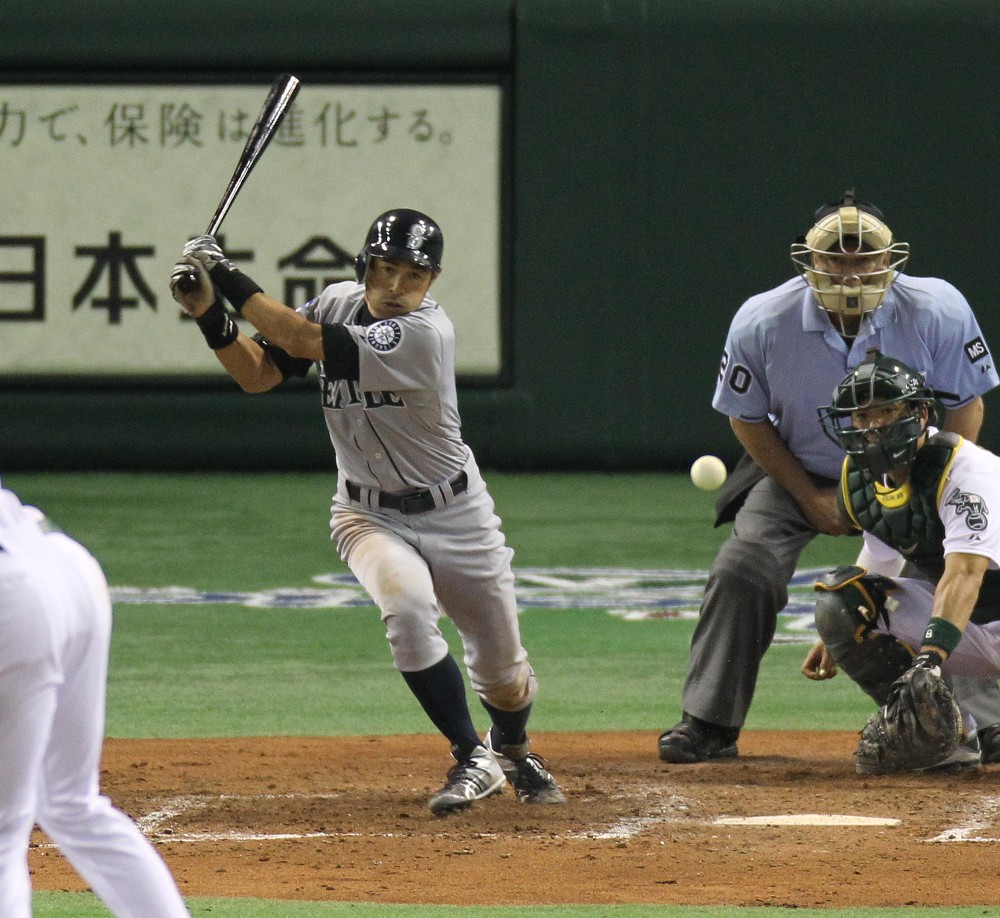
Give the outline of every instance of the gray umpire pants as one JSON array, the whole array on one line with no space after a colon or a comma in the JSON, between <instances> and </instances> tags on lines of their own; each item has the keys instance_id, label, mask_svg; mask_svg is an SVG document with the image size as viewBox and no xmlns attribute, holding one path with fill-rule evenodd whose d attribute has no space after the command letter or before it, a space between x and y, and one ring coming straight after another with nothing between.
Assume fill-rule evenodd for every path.
<instances>
[{"instance_id":1,"label":"gray umpire pants","mask_svg":"<svg viewBox=\"0 0 1000 918\"><path fill-rule=\"evenodd\" d=\"M684 711L710 723L732 727L742 727L754 696L761 661L773 639L779 613L789 601L787 587L805 547L818 534L789 493L768 476L753 485L735 518L731 536L725 541L711 566L692 643L682 700ZM953 682L959 700L981 726L1000 723L1000 689L995 682L957 677Z\"/></svg>"}]
</instances>

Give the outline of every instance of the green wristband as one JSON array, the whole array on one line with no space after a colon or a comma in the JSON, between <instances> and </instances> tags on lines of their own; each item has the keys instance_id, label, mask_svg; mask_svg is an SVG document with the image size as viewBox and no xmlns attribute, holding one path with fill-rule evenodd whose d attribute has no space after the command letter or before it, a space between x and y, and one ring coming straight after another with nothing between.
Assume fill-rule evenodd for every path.
<instances>
[{"instance_id":1,"label":"green wristband","mask_svg":"<svg viewBox=\"0 0 1000 918\"><path fill-rule=\"evenodd\" d=\"M940 617L931 617L923 637L923 646L930 646L939 648L949 655L954 651L962 637L962 631L952 623Z\"/></svg>"}]
</instances>

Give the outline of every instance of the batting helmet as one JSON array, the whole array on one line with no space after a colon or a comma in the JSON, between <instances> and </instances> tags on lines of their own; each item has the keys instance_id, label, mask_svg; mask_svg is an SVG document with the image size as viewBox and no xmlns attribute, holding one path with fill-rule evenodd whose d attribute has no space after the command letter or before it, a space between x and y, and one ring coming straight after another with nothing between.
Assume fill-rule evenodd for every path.
<instances>
[{"instance_id":1,"label":"batting helmet","mask_svg":"<svg viewBox=\"0 0 1000 918\"><path fill-rule=\"evenodd\" d=\"M356 277L363 284L370 257L410 261L436 272L440 270L443 251L443 237L440 227L430 217L418 211L407 209L395 209L386 212L376 218L369 229L363 248L355 260Z\"/></svg>"},{"instance_id":2,"label":"batting helmet","mask_svg":"<svg viewBox=\"0 0 1000 918\"><path fill-rule=\"evenodd\" d=\"M934 390L926 386L922 375L897 359L882 354L876 349L870 349L864 361L847 375L834 390L832 404L818 409L819 419L827 436L839 445L878 481L895 468L910 466L916 457L918 441L936 415ZM903 402L910 408L902 416L884 427L860 429L853 428L851 416L854 411L893 404ZM923 408L928 410L925 418Z\"/></svg>"},{"instance_id":3,"label":"batting helmet","mask_svg":"<svg viewBox=\"0 0 1000 918\"><path fill-rule=\"evenodd\" d=\"M798 239L791 246L791 259L813 291L820 306L829 313L838 316L863 316L881 306L886 294L909 258L909 244L895 241L881 211L872 204L857 200L853 190L847 190L840 201L820 207L815 213L813 226L805 236Z\"/></svg>"}]
</instances>

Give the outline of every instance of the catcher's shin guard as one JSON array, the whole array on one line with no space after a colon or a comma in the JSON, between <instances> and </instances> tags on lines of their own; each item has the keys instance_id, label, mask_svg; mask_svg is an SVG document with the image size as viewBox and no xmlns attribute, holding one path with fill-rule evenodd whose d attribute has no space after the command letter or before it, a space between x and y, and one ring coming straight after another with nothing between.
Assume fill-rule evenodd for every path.
<instances>
[{"instance_id":1,"label":"catcher's shin guard","mask_svg":"<svg viewBox=\"0 0 1000 918\"><path fill-rule=\"evenodd\" d=\"M896 587L888 578L867 574L862 567L842 567L829 572L813 586L819 594L815 609L815 620L818 632L834 662L880 706L885 704L891 685L910 668L915 653L912 648L892 635L873 630L879 618L887 618L886 594Z\"/></svg>"}]
</instances>

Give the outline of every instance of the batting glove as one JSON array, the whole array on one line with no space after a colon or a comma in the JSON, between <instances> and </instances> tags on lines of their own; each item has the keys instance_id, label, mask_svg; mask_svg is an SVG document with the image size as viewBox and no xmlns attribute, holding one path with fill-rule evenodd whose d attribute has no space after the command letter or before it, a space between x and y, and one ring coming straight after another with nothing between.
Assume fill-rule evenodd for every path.
<instances>
[{"instance_id":1,"label":"batting glove","mask_svg":"<svg viewBox=\"0 0 1000 918\"><path fill-rule=\"evenodd\" d=\"M235 270L233 264L225 255L214 236L204 235L195 238L186 243L182 251L182 255L191 256L198 259L209 272L217 265L221 265L227 270Z\"/></svg>"},{"instance_id":2,"label":"batting glove","mask_svg":"<svg viewBox=\"0 0 1000 918\"><path fill-rule=\"evenodd\" d=\"M197 259L207 270L213 284L231 304L236 311L240 312L247 299L257 293L263 292L262 288L235 267L225 255L215 238L210 235L203 235L191 240L184 246L183 255Z\"/></svg>"}]
</instances>

